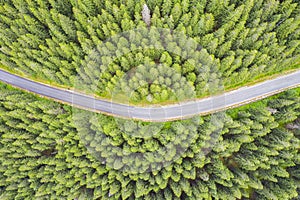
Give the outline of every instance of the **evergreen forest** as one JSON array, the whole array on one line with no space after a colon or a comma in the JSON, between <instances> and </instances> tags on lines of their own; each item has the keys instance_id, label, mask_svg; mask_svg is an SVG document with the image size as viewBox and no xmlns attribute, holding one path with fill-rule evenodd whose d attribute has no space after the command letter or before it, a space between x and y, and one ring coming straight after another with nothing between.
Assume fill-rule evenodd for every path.
<instances>
[{"instance_id":1,"label":"evergreen forest","mask_svg":"<svg viewBox=\"0 0 300 200\"><path fill-rule=\"evenodd\" d=\"M0 81L0 200L42 200L46 199L89 200L283 200L300 200L300 87L291 89L256 102L212 114L165 122L146 122L130 119L123 119L81 109L18 89ZM243 86L249 85L300 69L300 0L58 0L0 0L0 69L55 87L70 89L115 102L139 105L166 104L214 95Z\"/></svg>"},{"instance_id":2,"label":"evergreen forest","mask_svg":"<svg viewBox=\"0 0 300 200\"><path fill-rule=\"evenodd\" d=\"M257 79L295 68L299 68L300 54L300 4L298 0L153 0L144 1L128 0L124 1L114 0L65 0L61 1L49 0L1 0L0 5L0 56L1 64L8 70L25 76L56 85L64 86L117 101L125 97L130 102L156 103L178 101L204 96L249 83Z\"/></svg>"},{"instance_id":3,"label":"evergreen forest","mask_svg":"<svg viewBox=\"0 0 300 200\"><path fill-rule=\"evenodd\" d=\"M1 83L0 95L0 200L17 199L149 199L166 200L181 199L222 199L226 200L235 199L286 200L299 198L300 190L300 88L294 89L254 103L217 114L164 123L152 123L120 119L77 109L18 90Z\"/></svg>"}]
</instances>

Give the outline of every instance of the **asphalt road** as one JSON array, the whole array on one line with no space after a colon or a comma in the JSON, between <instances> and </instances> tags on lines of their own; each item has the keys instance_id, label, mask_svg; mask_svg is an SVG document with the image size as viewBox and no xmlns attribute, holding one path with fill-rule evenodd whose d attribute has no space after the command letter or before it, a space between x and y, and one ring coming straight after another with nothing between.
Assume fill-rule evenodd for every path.
<instances>
[{"instance_id":1,"label":"asphalt road","mask_svg":"<svg viewBox=\"0 0 300 200\"><path fill-rule=\"evenodd\" d=\"M0 69L0 80L11 85L46 97L78 107L96 112L100 112L118 117L138 119L145 121L169 121L177 119L182 119L197 115L202 115L215 112L242 105L261 99L294 87L300 86L300 70L293 73L247 87L242 87L236 90L224 93L224 94L201 99L193 101L184 102L177 104L168 105L159 107L138 107L115 103L109 101L96 99L94 97L67 90L54 88L43 84L19 77L19 76L8 73Z\"/></svg>"}]
</instances>

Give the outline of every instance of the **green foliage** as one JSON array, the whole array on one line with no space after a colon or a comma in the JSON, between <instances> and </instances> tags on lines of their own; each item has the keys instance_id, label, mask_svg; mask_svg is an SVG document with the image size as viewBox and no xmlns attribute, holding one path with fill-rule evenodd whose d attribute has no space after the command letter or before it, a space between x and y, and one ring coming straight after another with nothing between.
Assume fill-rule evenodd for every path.
<instances>
[{"instance_id":1,"label":"green foliage","mask_svg":"<svg viewBox=\"0 0 300 200\"><path fill-rule=\"evenodd\" d=\"M299 169L300 161L299 152L300 136L299 132L300 120L300 89L294 89L259 102L231 110L219 121L223 124L220 128L212 121L214 116L196 117L191 119L164 123L150 123L112 118L107 116L78 110L13 89L0 83L0 199L154 199L246 199L250 198L267 199L293 199L299 195Z\"/></svg>"},{"instance_id":2,"label":"green foliage","mask_svg":"<svg viewBox=\"0 0 300 200\"><path fill-rule=\"evenodd\" d=\"M1 63L11 70L17 70L34 77L57 84L78 87L77 89L111 99L113 90L119 85L131 84L129 89L138 91L132 92L131 102L156 103L167 101L178 101L196 96L202 97L211 93L210 88L216 88L223 83L226 89L244 84L265 76L283 71L299 64L300 41L300 28L299 2L290 0L286 1L273 0L256 2L252 0L239 1L219 0L208 1L176 0L134 1L82 1L67 0L62 3L53 0L45 1L41 0L37 1L28 0L24 1L2 1L0 5L0 27ZM174 78L177 74L163 72L159 78L155 77L158 83L153 84L145 74L151 69L155 69L162 65L172 71L176 71L182 78ZM142 12L145 3L149 7L151 17L149 26L143 21ZM147 71L137 77L130 74L143 64L149 64ZM160 85L161 89L153 93L149 90L154 85ZM123 80L124 73L130 76L127 82ZM173 93L179 88L184 88L178 95ZM185 92L188 87L193 91ZM185 80L184 87L181 80ZM208 87L211 81L215 82Z\"/></svg>"},{"instance_id":3,"label":"green foliage","mask_svg":"<svg viewBox=\"0 0 300 200\"><path fill-rule=\"evenodd\" d=\"M299 154L300 138L300 89L295 89L262 101L228 111L223 117L219 127L213 123L214 116L196 117L186 120L164 123L147 123L130 120L117 119L103 115L82 111L25 93L0 84L0 199L197 199L289 199L298 198L300 193L300 158ZM66 0L62 1L48 0L4 1L0 2L0 62L11 70L17 70L31 76L58 84L74 86L81 90L103 96L135 102L157 103L165 101L180 101L198 96L207 95L223 83L227 88L246 83L269 74L280 72L298 64L300 60L300 3L295 0L242 1L232 0L181 0L122 1ZM149 6L151 18L149 28L143 20L142 10L145 3Z\"/></svg>"}]
</instances>

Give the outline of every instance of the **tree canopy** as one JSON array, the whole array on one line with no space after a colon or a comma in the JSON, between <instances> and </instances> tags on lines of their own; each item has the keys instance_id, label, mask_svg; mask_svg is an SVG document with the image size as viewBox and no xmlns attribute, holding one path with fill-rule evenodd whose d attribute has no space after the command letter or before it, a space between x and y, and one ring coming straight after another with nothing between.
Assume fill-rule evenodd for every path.
<instances>
[{"instance_id":1,"label":"tree canopy","mask_svg":"<svg viewBox=\"0 0 300 200\"><path fill-rule=\"evenodd\" d=\"M299 173L300 117L300 89L295 89L258 102L230 110L226 113L163 123L149 123L115 118L73 108L17 90L0 83L0 199L140 199L290 199L297 198L300 193L299 183L300 179Z\"/></svg>"},{"instance_id":2,"label":"tree canopy","mask_svg":"<svg viewBox=\"0 0 300 200\"><path fill-rule=\"evenodd\" d=\"M0 56L1 62L7 69L25 73L29 76L34 77L57 84L78 87L78 89L104 97L112 98L119 86L127 84L130 94L126 93L125 96L129 96L128 101L154 103L168 101L178 101L196 96L205 96L223 87L229 88L244 84L267 75L277 73L294 67L299 64L300 40L300 3L296 0L281 1L277 0L245 0L241 1L229 0L223 1L217 0L207 1L179 0L122 1L66 0L62 3L51 0L0 1L0 43L1 47ZM158 78L156 71L153 75L157 81L150 81L147 74L152 69L158 69L161 65L171 73L162 72ZM141 73L134 73L141 65L147 66ZM174 95L174 87L177 92L179 87L184 90ZM176 74L180 74L182 82L175 78ZM124 96L124 88L118 94ZM188 88L193 91L185 92Z\"/></svg>"}]
</instances>

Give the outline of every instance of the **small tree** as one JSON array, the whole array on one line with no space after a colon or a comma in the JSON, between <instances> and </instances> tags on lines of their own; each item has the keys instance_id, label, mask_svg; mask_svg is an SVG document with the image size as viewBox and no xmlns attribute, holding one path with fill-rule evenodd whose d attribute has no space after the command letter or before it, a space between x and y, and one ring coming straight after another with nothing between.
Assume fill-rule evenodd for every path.
<instances>
[{"instance_id":1,"label":"small tree","mask_svg":"<svg viewBox=\"0 0 300 200\"><path fill-rule=\"evenodd\" d=\"M147 5L145 4L144 3L142 13L142 17L143 21L148 25L146 26L150 26L151 22L150 20L151 16L150 11Z\"/></svg>"}]
</instances>

